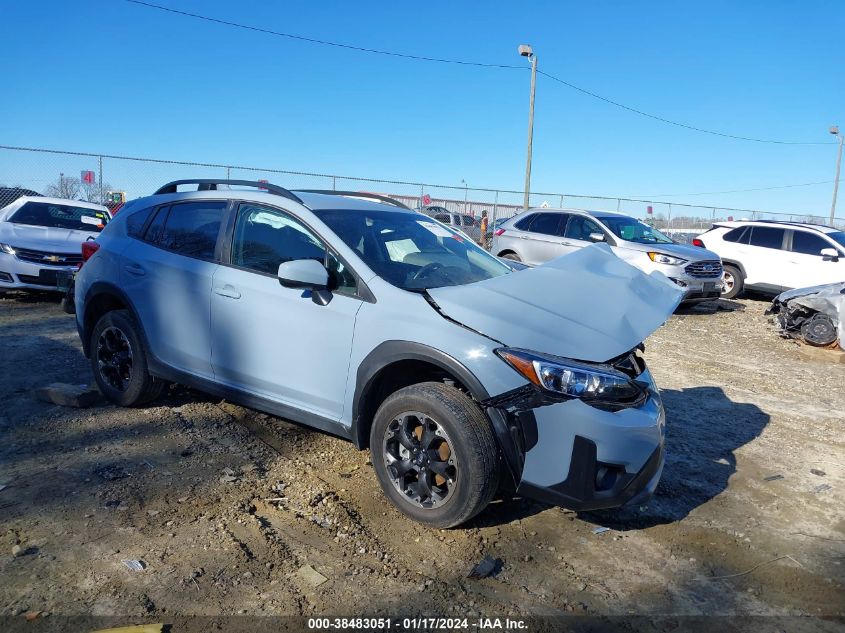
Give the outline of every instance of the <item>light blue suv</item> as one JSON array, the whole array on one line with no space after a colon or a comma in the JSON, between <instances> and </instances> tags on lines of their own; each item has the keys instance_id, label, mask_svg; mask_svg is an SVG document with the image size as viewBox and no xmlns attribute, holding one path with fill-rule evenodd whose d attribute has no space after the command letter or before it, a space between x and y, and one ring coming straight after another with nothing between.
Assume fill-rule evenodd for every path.
<instances>
[{"instance_id":1,"label":"light blue suv","mask_svg":"<svg viewBox=\"0 0 845 633\"><path fill-rule=\"evenodd\" d=\"M463 523L487 506L501 483L518 494L577 509L604 508L645 501L655 489L663 465L664 415L659 393L643 361L641 341L668 318L683 294L659 274L647 275L612 255L605 245L595 245L531 270L497 259L455 231L388 198L364 193L289 191L270 184L245 181L190 180L166 184L153 195L130 202L83 251L84 262L75 282L76 319L80 336L101 392L121 406L136 406L156 399L168 382L176 382L340 436L371 450L373 467L386 497L405 514L430 526L447 527Z\"/></svg>"}]
</instances>

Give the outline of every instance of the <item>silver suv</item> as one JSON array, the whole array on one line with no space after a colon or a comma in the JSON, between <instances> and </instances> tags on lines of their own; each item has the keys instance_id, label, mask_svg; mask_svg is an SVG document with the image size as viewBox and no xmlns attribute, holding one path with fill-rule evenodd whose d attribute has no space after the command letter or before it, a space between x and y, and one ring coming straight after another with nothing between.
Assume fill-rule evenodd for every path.
<instances>
[{"instance_id":1,"label":"silver suv","mask_svg":"<svg viewBox=\"0 0 845 633\"><path fill-rule=\"evenodd\" d=\"M643 359L641 342L673 312L682 294L666 280L643 274L600 247L585 248L559 263L516 271L455 231L388 198L360 193L289 191L266 182L195 180L168 183L153 195L127 203L93 242L83 243L83 263L75 284L76 319L83 347L101 392L120 406L139 406L160 396L167 382L176 382L337 435L371 451L374 471L386 497L406 515L431 526L454 527L481 511L494 496L500 479L523 496L580 510L642 503L655 490L662 469L665 419L660 396Z\"/></svg>"},{"instance_id":2,"label":"silver suv","mask_svg":"<svg viewBox=\"0 0 845 633\"><path fill-rule=\"evenodd\" d=\"M684 302L696 302L718 298L721 290L723 269L719 256L709 250L677 243L656 229L632 217L615 212L534 208L522 213L502 223L494 233L492 252L500 257L535 265L541 264L594 243L607 243L618 257L647 273L657 270L663 273L684 291Z\"/></svg>"}]
</instances>

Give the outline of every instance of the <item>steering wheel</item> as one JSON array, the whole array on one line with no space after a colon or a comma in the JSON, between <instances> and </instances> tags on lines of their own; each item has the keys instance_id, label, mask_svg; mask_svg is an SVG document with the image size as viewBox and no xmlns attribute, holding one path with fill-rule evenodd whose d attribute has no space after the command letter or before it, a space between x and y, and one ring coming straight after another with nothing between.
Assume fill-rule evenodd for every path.
<instances>
[{"instance_id":1,"label":"steering wheel","mask_svg":"<svg viewBox=\"0 0 845 633\"><path fill-rule=\"evenodd\" d=\"M412 279L415 280L421 279L425 277L430 273L444 267L444 265L439 262L433 262L424 266L418 271L413 275Z\"/></svg>"}]
</instances>

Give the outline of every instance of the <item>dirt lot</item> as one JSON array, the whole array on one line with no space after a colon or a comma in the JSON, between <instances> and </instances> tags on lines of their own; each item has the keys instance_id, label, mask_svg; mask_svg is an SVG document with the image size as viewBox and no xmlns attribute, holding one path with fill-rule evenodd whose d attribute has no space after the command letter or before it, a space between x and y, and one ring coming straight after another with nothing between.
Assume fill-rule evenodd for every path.
<instances>
[{"instance_id":1,"label":"dirt lot","mask_svg":"<svg viewBox=\"0 0 845 633\"><path fill-rule=\"evenodd\" d=\"M84 411L37 402L32 389L53 381L86 382L91 378L72 321L51 298L9 295L0 300L0 491L0 608L5 616L88 614L167 618L180 614L428 614L432 615L627 614L684 614L842 615L845 610L845 413L845 366L803 358L797 343L778 338L764 314L765 300L721 301L677 314L647 341L647 358L664 395L668 416L667 464L658 493L646 510L583 515L518 499L500 499L464 529L428 530L403 518L382 498L366 454L346 442L178 387L148 408L128 410L104 404ZM500 573L484 580L466 580L466 572L486 553L503 561ZM122 560L143 560L144 571L130 571ZM319 585L308 571L312 568L328 580ZM596 535L597 525L612 528Z\"/></svg>"}]
</instances>

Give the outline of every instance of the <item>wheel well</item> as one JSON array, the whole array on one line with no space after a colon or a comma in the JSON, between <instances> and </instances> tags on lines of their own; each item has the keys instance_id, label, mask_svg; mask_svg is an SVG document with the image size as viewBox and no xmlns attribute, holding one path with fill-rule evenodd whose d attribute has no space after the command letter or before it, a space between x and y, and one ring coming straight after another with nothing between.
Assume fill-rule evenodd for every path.
<instances>
[{"instance_id":1,"label":"wheel well","mask_svg":"<svg viewBox=\"0 0 845 633\"><path fill-rule=\"evenodd\" d=\"M746 277L745 271L742 265L738 262L732 260L728 260L722 259L723 265L729 265L735 268L737 268L744 278Z\"/></svg>"},{"instance_id":2,"label":"wheel well","mask_svg":"<svg viewBox=\"0 0 845 633\"><path fill-rule=\"evenodd\" d=\"M499 257L503 257L504 255L511 254L516 255L516 252L510 249L506 249L501 251L496 255Z\"/></svg>"},{"instance_id":3,"label":"wheel well","mask_svg":"<svg viewBox=\"0 0 845 633\"><path fill-rule=\"evenodd\" d=\"M93 297L92 299L86 302L83 320L83 336L82 338L83 348L87 357L89 353L89 345L91 334L96 324L102 316L111 311L115 310L128 309L128 307L122 298L115 294L107 292L102 292Z\"/></svg>"},{"instance_id":4,"label":"wheel well","mask_svg":"<svg viewBox=\"0 0 845 633\"><path fill-rule=\"evenodd\" d=\"M369 438L370 428L377 410L387 397L398 390L411 385L426 382L441 382L452 384L460 390L468 393L467 388L451 373L438 365L421 360L409 359L393 362L380 369L377 373L368 383L359 405L357 431L353 440L359 448L364 449L369 447Z\"/></svg>"}]
</instances>

